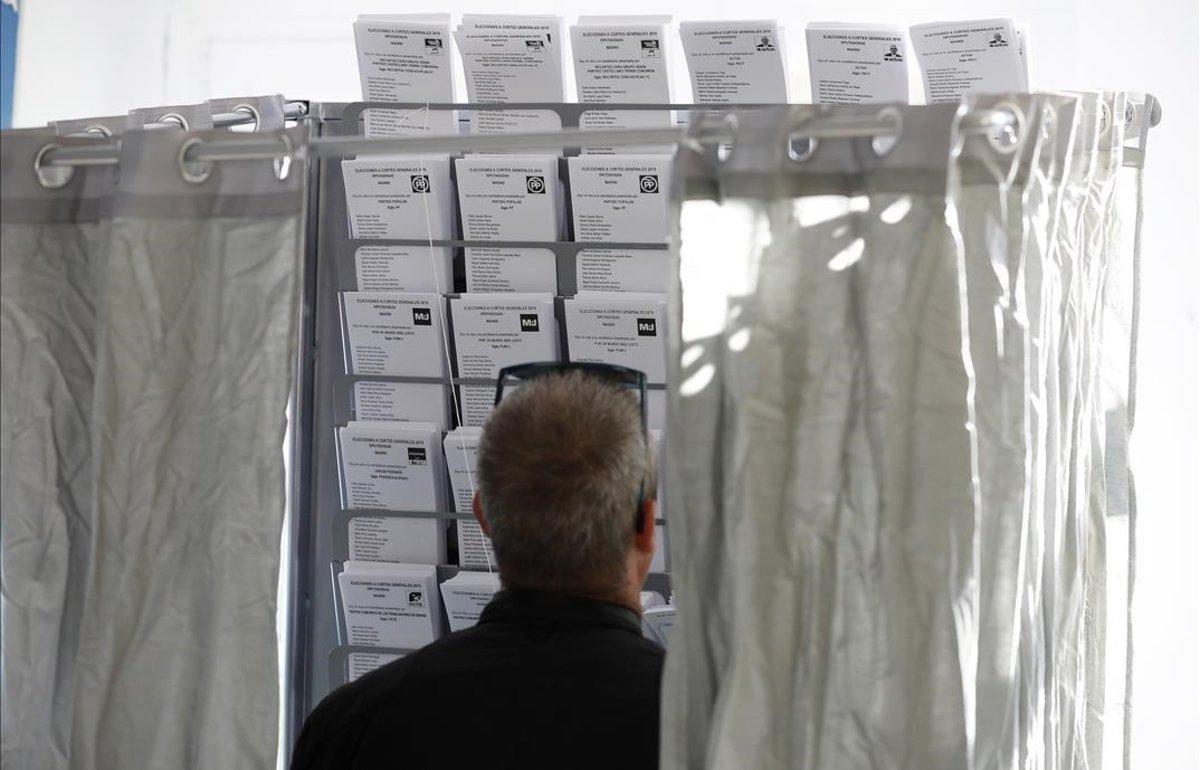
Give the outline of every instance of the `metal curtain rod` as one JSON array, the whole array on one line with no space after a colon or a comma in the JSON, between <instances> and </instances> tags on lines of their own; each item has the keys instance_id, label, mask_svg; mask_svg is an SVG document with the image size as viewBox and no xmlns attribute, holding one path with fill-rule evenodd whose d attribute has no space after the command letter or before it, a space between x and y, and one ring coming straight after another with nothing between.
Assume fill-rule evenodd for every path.
<instances>
[{"instance_id":1,"label":"metal curtain rod","mask_svg":"<svg viewBox=\"0 0 1200 770\"><path fill-rule=\"evenodd\" d=\"M315 156L333 157L426 152L482 152L499 150L554 149L594 146L637 146L699 143L703 145L725 144L736 140L736 129L730 125L703 129L697 136L678 128L593 130L563 129L557 131L525 133L378 137L322 137L310 141L306 148ZM885 114L880 116L816 116L797 127L789 135L789 139L868 138L896 135L901 129L894 117ZM248 136L237 139L205 140L194 145L186 151L184 160L191 162L279 159L293 154L291 145L269 136ZM47 151L40 162L44 166L78 166L113 165L119 162L120 147L119 139L87 146L56 147ZM988 133L1016 125L1016 116L1006 109L973 111L963 118L963 130L968 133Z\"/></svg>"}]
</instances>

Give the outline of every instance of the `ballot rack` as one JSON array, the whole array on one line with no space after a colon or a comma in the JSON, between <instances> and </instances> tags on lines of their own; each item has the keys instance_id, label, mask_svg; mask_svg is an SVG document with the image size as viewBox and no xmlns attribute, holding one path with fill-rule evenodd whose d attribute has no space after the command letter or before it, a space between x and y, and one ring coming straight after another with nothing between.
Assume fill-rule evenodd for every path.
<instances>
[{"instance_id":1,"label":"ballot rack","mask_svg":"<svg viewBox=\"0 0 1200 770\"><path fill-rule=\"evenodd\" d=\"M672 257L667 243L575 242L572 238L570 183L565 156L578 154L578 149L550 148L524 151L560 155L558 171L565 201L563 225L567 237L560 241L492 241L449 239L350 239L340 157L324 157L313 163L309 220L309 258L315 266L314 288L310 298L313 320L310 447L311 469L307 504L297 506L302 521L293 578L295 608L291 628L292 640L290 729L297 730L304 717L328 692L347 681L349 656L358 653L404 654L405 650L348 645L336 576L349 556L349 522L356 517L436 518L451 528L457 520L471 517L452 510L431 512L343 508L335 429L354 418L354 384L363 380L442 384L452 395L457 385L494 385L494 381L458 377L449 299L466 289L462 248L476 246L543 248L554 253L558 285L554 312L559 325L559 358L567 361L563 299L576 293L576 258L582 249L636 249L659 252L664 261ZM357 289L354 258L358 247L384 245L453 248L454 291L443 296L451 373L442 378L347 374L339 293ZM556 113L564 129L578 128L581 115L590 109L610 110L613 106L572 104L502 105L449 104L437 105L362 102L313 104L310 115L321 137L362 136L364 111L375 108L409 111L423 108L460 110L460 121L472 111L494 109L546 110ZM666 545L667 572L650 574L645 587L670 597L669 536ZM438 565L439 584L457 573L452 535L447 535L450 564ZM693 109L695 105L650 105L640 109ZM665 391L665 383L650 383L651 391ZM665 533L665 519L657 521Z\"/></svg>"}]
</instances>

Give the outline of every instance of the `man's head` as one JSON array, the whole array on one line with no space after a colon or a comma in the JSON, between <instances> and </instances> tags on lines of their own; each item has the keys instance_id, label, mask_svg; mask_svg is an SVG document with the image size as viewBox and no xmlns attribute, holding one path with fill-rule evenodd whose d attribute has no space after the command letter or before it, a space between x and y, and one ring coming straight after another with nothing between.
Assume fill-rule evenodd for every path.
<instances>
[{"instance_id":1,"label":"man's head","mask_svg":"<svg viewBox=\"0 0 1200 770\"><path fill-rule=\"evenodd\" d=\"M504 585L607 598L637 602L637 593L648 569L654 546L654 498L657 481L654 457L643 431L636 395L589 373L569 370L538 376L505 396L484 427L478 453L476 516L491 537Z\"/></svg>"}]
</instances>

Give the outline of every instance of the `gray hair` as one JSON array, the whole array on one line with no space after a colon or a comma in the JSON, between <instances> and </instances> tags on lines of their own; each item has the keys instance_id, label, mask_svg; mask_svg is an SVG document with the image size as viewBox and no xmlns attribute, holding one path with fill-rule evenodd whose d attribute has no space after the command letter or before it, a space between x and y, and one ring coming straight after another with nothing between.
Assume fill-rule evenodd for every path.
<instances>
[{"instance_id":1,"label":"gray hair","mask_svg":"<svg viewBox=\"0 0 1200 770\"><path fill-rule=\"evenodd\" d=\"M633 539L639 491L648 499L655 497L657 477L654 456L642 428L637 400L632 392L582 372L569 370L547 374L529 381L503 398L483 428L478 454L478 487L503 582L509 586L566 592L607 592L623 585L627 555Z\"/></svg>"}]
</instances>

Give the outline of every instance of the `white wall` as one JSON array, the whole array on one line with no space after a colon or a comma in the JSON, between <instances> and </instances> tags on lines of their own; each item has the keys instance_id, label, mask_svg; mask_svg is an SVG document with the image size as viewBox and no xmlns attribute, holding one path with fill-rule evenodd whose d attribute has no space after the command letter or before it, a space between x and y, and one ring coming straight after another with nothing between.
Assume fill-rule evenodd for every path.
<instances>
[{"instance_id":1,"label":"white wall","mask_svg":"<svg viewBox=\"0 0 1200 770\"><path fill-rule=\"evenodd\" d=\"M590 5L578 1L462 0L425 5L413 1L335 6L316 0L167 0L127 0L98 3L81 0L23 0L15 108L15 125L35 125L58 118L122 113L133 107L193 101L209 97L273 92L319 100L351 100L359 96L349 24L358 13L448 10L459 12L623 13L685 11L688 18L779 18L789 27L794 99L807 94L802 29L808 20L920 21L1008 16L1030 23L1032 83L1042 89L1126 89L1151 91L1163 101L1164 121L1151 135L1147 167L1139 401L1133 459L1137 469L1140 521L1136 630L1134 769L1193 770L1200 765L1196 731L1200 723L1200 637L1197 633L1197 604L1200 593L1200 428L1198 234L1200 220L1197 3L1193 0L1146 0L1137 4L1106 0L1017 0L1011 3L871 0L809 0L803 4L773 0L659 2L651 6L637 0Z\"/></svg>"}]
</instances>

